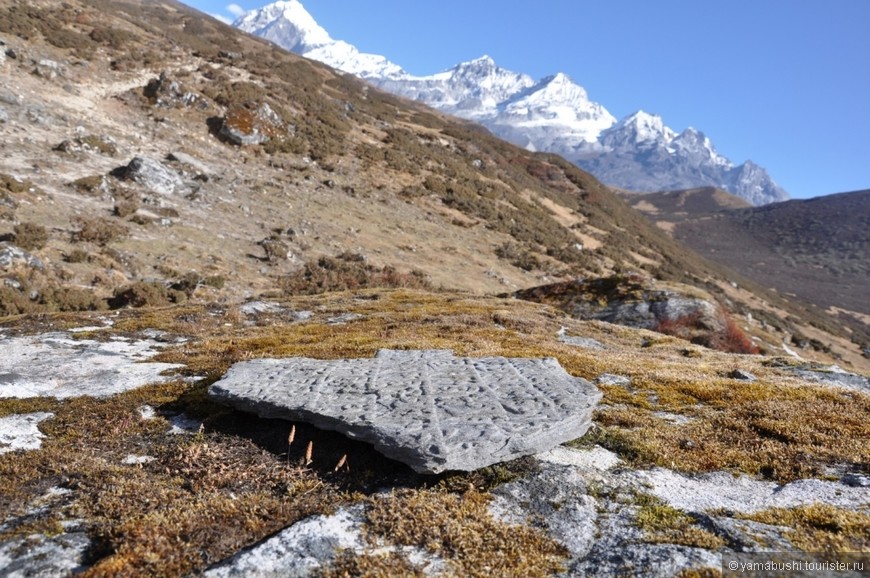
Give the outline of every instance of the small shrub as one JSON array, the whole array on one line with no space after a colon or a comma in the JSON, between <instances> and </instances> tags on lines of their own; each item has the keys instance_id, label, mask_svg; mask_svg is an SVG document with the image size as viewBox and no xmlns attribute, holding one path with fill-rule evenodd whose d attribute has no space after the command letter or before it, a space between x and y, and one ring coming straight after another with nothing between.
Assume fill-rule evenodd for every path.
<instances>
[{"instance_id":1,"label":"small shrub","mask_svg":"<svg viewBox=\"0 0 870 578\"><path fill-rule=\"evenodd\" d=\"M220 290L225 286L226 280L224 276L220 275L215 275L213 276L208 276L202 280L202 284Z\"/></svg>"},{"instance_id":2,"label":"small shrub","mask_svg":"<svg viewBox=\"0 0 870 578\"><path fill-rule=\"evenodd\" d=\"M265 257L267 261L272 262L286 261L290 252L289 246L277 236L274 235L262 240L258 243L263 249L265 253Z\"/></svg>"},{"instance_id":3,"label":"small shrub","mask_svg":"<svg viewBox=\"0 0 870 578\"><path fill-rule=\"evenodd\" d=\"M179 291L185 294L190 299L198 286L202 283L202 279L198 273L192 271L182 276L183 277L177 281L171 285L171 290Z\"/></svg>"},{"instance_id":4,"label":"small shrub","mask_svg":"<svg viewBox=\"0 0 870 578\"><path fill-rule=\"evenodd\" d=\"M73 223L79 228L73 235L73 242L91 242L101 245L105 245L111 242L119 239L127 235L128 231L123 225L104 218L77 218Z\"/></svg>"},{"instance_id":5,"label":"small shrub","mask_svg":"<svg viewBox=\"0 0 870 578\"><path fill-rule=\"evenodd\" d=\"M24 222L14 227L14 243L23 249L30 251L44 248L48 239L48 234L44 226L32 223Z\"/></svg>"},{"instance_id":6,"label":"small shrub","mask_svg":"<svg viewBox=\"0 0 870 578\"><path fill-rule=\"evenodd\" d=\"M531 271L541 267L541 263L539 259L530 252L524 249L515 243L508 242L496 248L495 252L498 257L507 260L514 266L527 271Z\"/></svg>"},{"instance_id":7,"label":"small shrub","mask_svg":"<svg viewBox=\"0 0 870 578\"><path fill-rule=\"evenodd\" d=\"M368 288L372 287L430 289L431 284L423 273L416 270L403 274L391 266L385 266L380 269L366 263L362 255L345 252L334 257L322 257L315 263L306 263L303 269L283 278L280 283L281 289L290 294L312 294Z\"/></svg>"},{"instance_id":8,"label":"small shrub","mask_svg":"<svg viewBox=\"0 0 870 578\"><path fill-rule=\"evenodd\" d=\"M180 303L186 301L186 296L183 292L167 288L164 284L157 282L148 282L140 281L116 290L113 297L107 302L112 309L127 307L147 307L162 306L174 303Z\"/></svg>"},{"instance_id":9,"label":"small shrub","mask_svg":"<svg viewBox=\"0 0 870 578\"><path fill-rule=\"evenodd\" d=\"M63 312L70 311L94 311L101 310L106 308L106 301L98 297L90 290L71 287L51 287L43 290L40 294L39 302L50 310Z\"/></svg>"},{"instance_id":10,"label":"small shrub","mask_svg":"<svg viewBox=\"0 0 870 578\"><path fill-rule=\"evenodd\" d=\"M68 184L80 192L96 196L100 195L107 190L107 184L105 178L101 175L94 175L92 176L82 177Z\"/></svg>"},{"instance_id":11,"label":"small shrub","mask_svg":"<svg viewBox=\"0 0 870 578\"><path fill-rule=\"evenodd\" d=\"M713 336L712 343L713 348L730 353L745 354L759 354L759 349L751 341L731 317L726 315L726 319L725 328L719 333Z\"/></svg>"},{"instance_id":12,"label":"small shrub","mask_svg":"<svg viewBox=\"0 0 870 578\"><path fill-rule=\"evenodd\" d=\"M89 36L92 41L109 47L115 49L121 49L131 41L136 39L136 36L125 30L116 28L99 26L93 29Z\"/></svg>"},{"instance_id":13,"label":"small shrub","mask_svg":"<svg viewBox=\"0 0 870 578\"><path fill-rule=\"evenodd\" d=\"M121 199L116 202L112 213L117 217L124 218L133 214L138 210L139 206L138 201L131 199Z\"/></svg>"},{"instance_id":14,"label":"small shrub","mask_svg":"<svg viewBox=\"0 0 870 578\"><path fill-rule=\"evenodd\" d=\"M83 263L89 261L90 255L87 251L77 248L64 255L64 260L68 263Z\"/></svg>"}]
</instances>

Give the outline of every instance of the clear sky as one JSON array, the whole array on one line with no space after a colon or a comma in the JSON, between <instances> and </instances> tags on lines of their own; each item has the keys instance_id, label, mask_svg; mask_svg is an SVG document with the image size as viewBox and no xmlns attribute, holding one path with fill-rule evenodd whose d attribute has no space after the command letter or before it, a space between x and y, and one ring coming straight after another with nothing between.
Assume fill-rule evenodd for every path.
<instances>
[{"instance_id":1,"label":"clear sky","mask_svg":"<svg viewBox=\"0 0 870 578\"><path fill-rule=\"evenodd\" d=\"M619 119L639 109L661 115L667 125L679 132L691 125L709 136L717 150L737 164L749 159L767 168L773 178L796 199L870 188L870 0L499 0L301 0L308 11L334 38L348 41L363 51L384 55L414 75L432 74L487 53L502 67L539 78L563 71ZM232 19L239 12L267 5L269 0L184 0L195 8Z\"/></svg>"}]
</instances>

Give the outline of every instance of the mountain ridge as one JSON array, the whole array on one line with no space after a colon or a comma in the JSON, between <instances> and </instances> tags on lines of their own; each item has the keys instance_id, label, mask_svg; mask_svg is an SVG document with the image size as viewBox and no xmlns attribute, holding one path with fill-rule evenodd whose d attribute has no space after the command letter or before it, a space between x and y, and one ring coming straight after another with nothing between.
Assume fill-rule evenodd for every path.
<instances>
[{"instance_id":1,"label":"mountain ridge","mask_svg":"<svg viewBox=\"0 0 870 578\"><path fill-rule=\"evenodd\" d=\"M252 34L259 35L287 49L364 79L387 91L425 103L444 112L479 122L495 134L530 150L555 152L594 174L604 182L620 188L648 192L715 185L758 205L786 200L788 195L763 168L750 161L736 165L715 151L709 138L691 127L679 133L663 125L658 137L651 148L634 146L629 122L644 111L635 112L619 122L600 104L590 100L585 89L560 72L536 81L527 75L500 68L489 55L461 63L445 71L426 76L413 76L383 56L363 53L348 43L331 39L297 0L286 0L249 12L234 21L234 26ZM314 46L298 40L310 36L317 39ZM618 139L624 146L613 146Z\"/></svg>"}]
</instances>

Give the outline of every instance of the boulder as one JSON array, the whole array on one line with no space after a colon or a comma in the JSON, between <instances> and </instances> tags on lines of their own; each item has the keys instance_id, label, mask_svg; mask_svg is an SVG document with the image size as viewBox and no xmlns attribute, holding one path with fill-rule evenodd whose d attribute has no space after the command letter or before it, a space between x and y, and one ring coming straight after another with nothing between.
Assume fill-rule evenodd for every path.
<instances>
[{"instance_id":1,"label":"boulder","mask_svg":"<svg viewBox=\"0 0 870 578\"><path fill-rule=\"evenodd\" d=\"M228 110L219 133L221 137L236 145L260 145L274 138L286 137L289 133L286 123L268 104L263 103L253 108L250 104L233 106Z\"/></svg>"},{"instance_id":2,"label":"boulder","mask_svg":"<svg viewBox=\"0 0 870 578\"><path fill-rule=\"evenodd\" d=\"M2 241L0 244L0 269L7 269L15 266L19 266L23 265L37 269L44 269L44 264L39 258L16 246Z\"/></svg>"},{"instance_id":3,"label":"boulder","mask_svg":"<svg viewBox=\"0 0 870 578\"><path fill-rule=\"evenodd\" d=\"M123 178L134 181L155 194L167 195L183 192L185 188L181 177L175 172L158 161L145 157L135 157L121 171Z\"/></svg>"},{"instance_id":4,"label":"boulder","mask_svg":"<svg viewBox=\"0 0 870 578\"><path fill-rule=\"evenodd\" d=\"M53 60L47 59L34 60L34 68L33 73L38 76L47 80L53 80L59 76L63 75L65 71L63 66L59 63Z\"/></svg>"},{"instance_id":5,"label":"boulder","mask_svg":"<svg viewBox=\"0 0 870 578\"><path fill-rule=\"evenodd\" d=\"M589 427L592 411L602 395L589 381L569 375L555 359L458 358L446 350L403 351L382 350L372 359L345 359L330 361L301 358L252 360L235 364L222 379L209 388L211 399L263 417L302 421L370 443L385 456L405 463L419 473L438 473L449 470L470 471L501 462L551 449L561 443L581 437Z\"/></svg>"},{"instance_id":6,"label":"boulder","mask_svg":"<svg viewBox=\"0 0 870 578\"><path fill-rule=\"evenodd\" d=\"M151 103L160 108L178 108L195 106L201 110L207 108L208 104L204 97L194 92L187 90L180 81L170 76L167 72L163 72L159 77L151 80L144 89L143 94Z\"/></svg>"},{"instance_id":7,"label":"boulder","mask_svg":"<svg viewBox=\"0 0 870 578\"><path fill-rule=\"evenodd\" d=\"M703 295L695 288L659 284L655 280L632 274L555 283L522 290L512 294L517 298L552 305L579 319L592 319L627 326L657 331L707 345L713 343L726 329L728 321L723 309L708 295Z\"/></svg>"}]
</instances>

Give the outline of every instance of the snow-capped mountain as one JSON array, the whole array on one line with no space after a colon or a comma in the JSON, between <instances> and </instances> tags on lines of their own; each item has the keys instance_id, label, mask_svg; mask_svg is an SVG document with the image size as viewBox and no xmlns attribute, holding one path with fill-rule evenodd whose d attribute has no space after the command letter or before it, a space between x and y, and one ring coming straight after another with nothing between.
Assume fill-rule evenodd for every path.
<instances>
[{"instance_id":1,"label":"snow-capped mountain","mask_svg":"<svg viewBox=\"0 0 870 578\"><path fill-rule=\"evenodd\" d=\"M360 52L356 47L343 41L332 39L326 30L319 25L298 0L282 0L242 15L232 25L244 31L264 38L288 50L322 62L337 69L367 79L379 79L408 76L406 72L400 67L382 56Z\"/></svg>"},{"instance_id":2,"label":"snow-capped mountain","mask_svg":"<svg viewBox=\"0 0 870 578\"><path fill-rule=\"evenodd\" d=\"M458 65L449 70L429 76L378 80L374 83L386 90L413 99L422 101L440 110L461 116L480 119L494 117L498 112L499 106L515 95L535 85L535 81L529 76L502 69L488 55Z\"/></svg>"},{"instance_id":3,"label":"snow-capped mountain","mask_svg":"<svg viewBox=\"0 0 870 578\"><path fill-rule=\"evenodd\" d=\"M750 161L738 166L717 152L708 137L691 127L678 134L666 126L660 116L638 111L601 133L599 140L602 149L567 157L594 174L602 181L624 186L619 183L631 183L630 189L641 191L670 190L694 188L700 183L729 191L757 205L786 200L788 194L773 181L765 170Z\"/></svg>"},{"instance_id":4,"label":"snow-capped mountain","mask_svg":"<svg viewBox=\"0 0 870 578\"><path fill-rule=\"evenodd\" d=\"M710 186L720 187L757 205L786 200L788 194L773 181L764 169L750 161L738 166L717 152L708 137L691 127L679 133L667 127L659 116L639 111L617 122L604 106L591 100L584 88L561 72L537 81L527 75L500 68L489 55L459 64L448 70L428 76L413 76L383 56L363 53L351 44L333 39L308 13L299 0L283 0L244 14L233 24L238 28L267 39L284 48L360 77L387 91L423 102L444 112L479 122L497 135L532 150L559 153L606 183L623 188L643 192Z\"/></svg>"}]
</instances>

